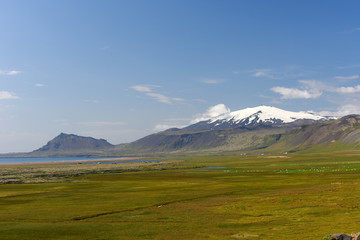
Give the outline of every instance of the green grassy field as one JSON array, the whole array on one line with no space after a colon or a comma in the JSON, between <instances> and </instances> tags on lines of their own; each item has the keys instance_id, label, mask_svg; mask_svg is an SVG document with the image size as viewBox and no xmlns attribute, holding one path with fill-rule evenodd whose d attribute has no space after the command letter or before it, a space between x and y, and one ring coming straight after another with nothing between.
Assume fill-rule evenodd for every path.
<instances>
[{"instance_id":1,"label":"green grassy field","mask_svg":"<svg viewBox=\"0 0 360 240\"><path fill-rule=\"evenodd\" d=\"M180 157L188 160L158 163L121 166L117 164L101 164L101 166L65 166L3 167L0 172L4 183L10 177L22 176L20 183L6 184L0 185L0 239L243 239L321 239L331 233L348 233L360 231L360 152L343 152L339 153L289 155L275 156L270 155L238 156L214 156ZM202 168L204 167L225 167L223 168Z\"/></svg>"}]
</instances>

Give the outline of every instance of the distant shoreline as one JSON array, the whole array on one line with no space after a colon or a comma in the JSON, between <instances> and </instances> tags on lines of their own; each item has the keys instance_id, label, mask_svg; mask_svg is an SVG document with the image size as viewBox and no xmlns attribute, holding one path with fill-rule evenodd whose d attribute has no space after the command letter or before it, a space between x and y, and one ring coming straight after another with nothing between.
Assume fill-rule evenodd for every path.
<instances>
[{"instance_id":1,"label":"distant shoreline","mask_svg":"<svg viewBox=\"0 0 360 240\"><path fill-rule=\"evenodd\" d=\"M38 162L24 162L4 163L0 163L0 166L20 166L39 165L50 165L69 164L73 164L92 163L98 163L96 162L104 163L108 162L127 161L144 159L146 157L123 157L121 158L113 158L97 159L77 160L62 160L58 161Z\"/></svg>"}]
</instances>

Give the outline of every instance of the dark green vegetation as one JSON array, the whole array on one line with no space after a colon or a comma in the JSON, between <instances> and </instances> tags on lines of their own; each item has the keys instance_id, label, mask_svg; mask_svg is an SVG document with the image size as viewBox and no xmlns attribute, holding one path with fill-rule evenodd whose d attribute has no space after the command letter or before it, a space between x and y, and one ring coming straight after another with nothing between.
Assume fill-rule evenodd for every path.
<instances>
[{"instance_id":1,"label":"dark green vegetation","mask_svg":"<svg viewBox=\"0 0 360 240\"><path fill-rule=\"evenodd\" d=\"M0 170L2 175L11 172L18 174L27 173L28 184L0 184L0 239L321 239L331 233L359 231L360 213L360 151L334 153L242 156L224 155L187 157L186 161L163 162L150 165L142 164L121 169L115 164L101 164L103 169L96 169L97 166L84 166L95 168L88 171L82 169L82 174L76 175L76 166L7 167ZM37 177L29 173L41 170L43 183L37 183ZM54 169L58 169L58 177L53 178ZM227 167L225 168L202 168L204 167Z\"/></svg>"}]
</instances>

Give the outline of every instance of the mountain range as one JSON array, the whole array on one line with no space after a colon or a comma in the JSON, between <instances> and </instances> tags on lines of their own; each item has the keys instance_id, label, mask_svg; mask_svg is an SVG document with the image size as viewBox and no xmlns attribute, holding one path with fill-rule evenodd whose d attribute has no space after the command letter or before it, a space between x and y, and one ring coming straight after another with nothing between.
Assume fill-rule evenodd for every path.
<instances>
[{"instance_id":1,"label":"mountain range","mask_svg":"<svg viewBox=\"0 0 360 240\"><path fill-rule=\"evenodd\" d=\"M329 116L324 116L311 112L292 112L269 106L260 106L227 113L200 121L183 128L172 128L158 133L152 134L131 143L112 145L105 140L62 133L42 147L32 152L8 155L9 156L50 157L81 156L109 156L142 155L181 153L200 153L238 151L245 152L254 151L277 152L302 151L315 148L331 150L338 149L360 149L360 115L350 115L339 119Z\"/></svg>"}]
</instances>

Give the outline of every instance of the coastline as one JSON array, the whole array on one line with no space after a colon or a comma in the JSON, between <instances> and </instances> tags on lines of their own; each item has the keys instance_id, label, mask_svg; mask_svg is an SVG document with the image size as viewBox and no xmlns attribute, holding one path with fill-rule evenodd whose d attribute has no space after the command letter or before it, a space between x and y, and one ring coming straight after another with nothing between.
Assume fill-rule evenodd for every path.
<instances>
[{"instance_id":1,"label":"coastline","mask_svg":"<svg viewBox=\"0 0 360 240\"><path fill-rule=\"evenodd\" d=\"M24 162L4 163L0 163L0 167L3 166L20 166L39 165L50 165L69 164L76 164L91 163L95 163L99 162L100 163L113 162L128 161L145 159L145 157L123 157L121 158L113 158L97 159L77 160L62 160L58 161L40 162Z\"/></svg>"}]
</instances>

